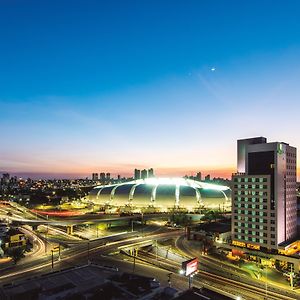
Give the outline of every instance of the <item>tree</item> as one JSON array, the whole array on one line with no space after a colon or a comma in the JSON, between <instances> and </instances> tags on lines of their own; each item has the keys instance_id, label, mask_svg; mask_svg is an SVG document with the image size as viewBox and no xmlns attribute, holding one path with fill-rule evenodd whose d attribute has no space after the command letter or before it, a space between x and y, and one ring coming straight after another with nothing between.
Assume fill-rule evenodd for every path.
<instances>
[{"instance_id":1,"label":"tree","mask_svg":"<svg viewBox=\"0 0 300 300\"><path fill-rule=\"evenodd\" d=\"M17 264L17 263L20 259L24 257L24 253L23 253L24 251L22 247L16 247L12 248L8 251L8 255L11 256L15 264Z\"/></svg>"}]
</instances>

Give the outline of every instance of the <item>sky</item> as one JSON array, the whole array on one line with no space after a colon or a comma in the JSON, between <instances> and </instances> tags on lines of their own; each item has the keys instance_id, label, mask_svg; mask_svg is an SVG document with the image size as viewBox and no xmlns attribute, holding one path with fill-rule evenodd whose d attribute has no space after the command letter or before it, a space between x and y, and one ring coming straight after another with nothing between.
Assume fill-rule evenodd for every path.
<instances>
[{"instance_id":1,"label":"sky","mask_svg":"<svg viewBox=\"0 0 300 300\"><path fill-rule=\"evenodd\" d=\"M134 168L154 168L157 175L164 176L191 175L198 171L215 176L229 177L236 169L236 139L265 135L269 141L284 141L300 149L300 83L300 2L296 0L278 1L191 0L87 1L46 0L42 1L0 0L0 171L24 176L63 177L83 177L102 171L131 176Z\"/></svg>"}]
</instances>

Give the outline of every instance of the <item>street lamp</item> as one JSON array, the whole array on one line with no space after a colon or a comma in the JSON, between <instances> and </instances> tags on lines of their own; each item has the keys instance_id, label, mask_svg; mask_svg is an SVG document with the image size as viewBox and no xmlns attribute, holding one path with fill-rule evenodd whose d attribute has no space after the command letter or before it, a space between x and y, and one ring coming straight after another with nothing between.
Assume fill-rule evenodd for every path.
<instances>
[{"instance_id":1,"label":"street lamp","mask_svg":"<svg viewBox=\"0 0 300 300\"><path fill-rule=\"evenodd\" d=\"M53 270L54 266L54 256L53 255L54 251L55 250L51 249L51 265Z\"/></svg>"},{"instance_id":2,"label":"street lamp","mask_svg":"<svg viewBox=\"0 0 300 300\"><path fill-rule=\"evenodd\" d=\"M142 219L142 237L143 235L144 227L143 222L144 224L144 216L143 212L141 213Z\"/></svg>"},{"instance_id":3,"label":"street lamp","mask_svg":"<svg viewBox=\"0 0 300 300\"><path fill-rule=\"evenodd\" d=\"M87 259L88 257L87 263L88 261L88 265L90 265L90 243L89 240L87 245L88 247L87 257L88 255Z\"/></svg>"}]
</instances>

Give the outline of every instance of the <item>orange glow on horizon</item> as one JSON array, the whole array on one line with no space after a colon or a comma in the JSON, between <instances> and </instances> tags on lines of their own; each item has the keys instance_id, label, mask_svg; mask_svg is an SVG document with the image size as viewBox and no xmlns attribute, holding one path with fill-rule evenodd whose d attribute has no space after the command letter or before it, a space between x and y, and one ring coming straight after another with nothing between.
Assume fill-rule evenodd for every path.
<instances>
[{"instance_id":1,"label":"orange glow on horizon","mask_svg":"<svg viewBox=\"0 0 300 300\"><path fill-rule=\"evenodd\" d=\"M39 170L33 171L5 170L13 176L36 178L40 177L43 178L47 178L48 175L50 179L51 178L71 178L73 179L78 178L78 179L82 178L91 177L92 173L98 173L102 172L106 173L110 173L112 178L121 175L121 177L133 177L135 167L140 170L145 169L153 168L155 176L160 177L172 177L195 176L200 171L202 175L202 179L209 174L211 178L218 177L230 179L232 174L236 172L236 167L216 168L187 167L161 168L153 166L137 165L128 165L122 166L122 164L119 168L115 167L107 166L91 168L77 168L73 168L72 171L68 169L64 171L65 170L59 170L55 171L52 169L51 171L43 170L42 172ZM297 168L297 181L300 181L300 168Z\"/></svg>"}]
</instances>

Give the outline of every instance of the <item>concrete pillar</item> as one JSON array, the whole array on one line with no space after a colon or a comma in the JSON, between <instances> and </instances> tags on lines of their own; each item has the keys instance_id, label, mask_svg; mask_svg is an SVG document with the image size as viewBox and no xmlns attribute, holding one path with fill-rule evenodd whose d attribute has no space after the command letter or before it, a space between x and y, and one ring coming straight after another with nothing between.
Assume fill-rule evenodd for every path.
<instances>
[{"instance_id":1,"label":"concrete pillar","mask_svg":"<svg viewBox=\"0 0 300 300\"><path fill-rule=\"evenodd\" d=\"M68 225L67 228L67 234L72 235L73 235L73 227L75 226L71 225Z\"/></svg>"},{"instance_id":2,"label":"concrete pillar","mask_svg":"<svg viewBox=\"0 0 300 300\"><path fill-rule=\"evenodd\" d=\"M39 225L32 225L32 230L35 231L37 230L38 226Z\"/></svg>"}]
</instances>

